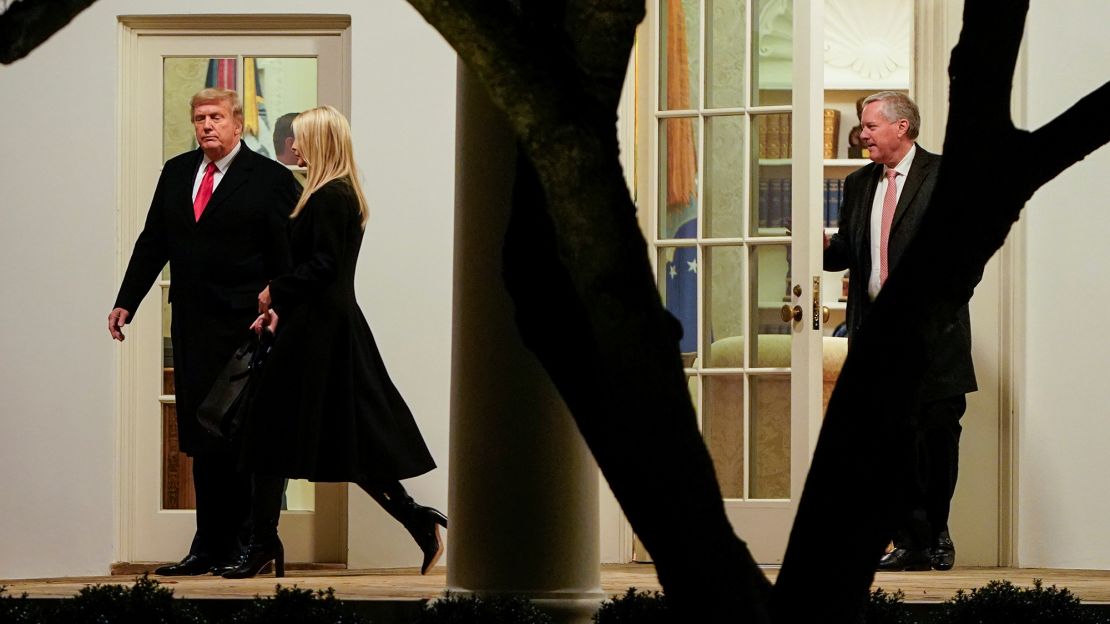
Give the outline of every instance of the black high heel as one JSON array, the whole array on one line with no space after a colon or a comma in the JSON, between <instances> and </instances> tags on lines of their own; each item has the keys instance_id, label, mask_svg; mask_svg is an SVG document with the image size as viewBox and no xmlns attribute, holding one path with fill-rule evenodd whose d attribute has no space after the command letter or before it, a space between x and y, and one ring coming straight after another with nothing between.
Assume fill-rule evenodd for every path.
<instances>
[{"instance_id":1,"label":"black high heel","mask_svg":"<svg viewBox=\"0 0 1110 624\"><path fill-rule=\"evenodd\" d=\"M269 570L271 563L276 578L284 577L285 573L284 562L284 550L280 539L275 536L272 540L267 540L265 544L261 544L252 539L247 551L242 557L236 567L222 574L223 578L234 579L251 578Z\"/></svg>"},{"instance_id":2,"label":"black high heel","mask_svg":"<svg viewBox=\"0 0 1110 624\"><path fill-rule=\"evenodd\" d=\"M420 571L421 575L426 575L442 555L444 548L439 529L440 527L447 528L447 517L441 512L433 508L416 505L416 511L413 525L406 527L423 552L423 560Z\"/></svg>"},{"instance_id":3,"label":"black high heel","mask_svg":"<svg viewBox=\"0 0 1110 624\"><path fill-rule=\"evenodd\" d=\"M439 528L447 528L447 518L445 514L433 508L417 504L398 481L383 484L359 483L360 487L366 491L383 509L402 524L410 534L422 551L424 558L419 572L424 576L442 555L444 548Z\"/></svg>"}]
</instances>

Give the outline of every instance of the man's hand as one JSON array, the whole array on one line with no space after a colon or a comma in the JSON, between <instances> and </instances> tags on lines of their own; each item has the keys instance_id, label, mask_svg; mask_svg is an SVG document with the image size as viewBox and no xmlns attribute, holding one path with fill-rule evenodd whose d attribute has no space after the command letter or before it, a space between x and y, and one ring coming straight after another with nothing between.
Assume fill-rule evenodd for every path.
<instances>
[{"instance_id":1,"label":"man's hand","mask_svg":"<svg viewBox=\"0 0 1110 624\"><path fill-rule=\"evenodd\" d=\"M827 250L830 244L830 237L827 231L823 233L823 238L824 242L823 245L823 249Z\"/></svg>"},{"instance_id":2,"label":"man's hand","mask_svg":"<svg viewBox=\"0 0 1110 624\"><path fill-rule=\"evenodd\" d=\"M123 326L128 322L129 313L126 309L120 308L114 308L110 313L108 317L108 330L112 338L118 341L124 341L125 337L122 331Z\"/></svg>"}]
</instances>

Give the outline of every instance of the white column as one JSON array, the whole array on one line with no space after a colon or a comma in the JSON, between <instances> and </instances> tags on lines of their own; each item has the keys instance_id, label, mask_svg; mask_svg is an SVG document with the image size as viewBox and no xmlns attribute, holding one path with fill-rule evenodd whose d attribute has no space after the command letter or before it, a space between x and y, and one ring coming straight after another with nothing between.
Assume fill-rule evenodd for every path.
<instances>
[{"instance_id":1,"label":"white column","mask_svg":"<svg viewBox=\"0 0 1110 624\"><path fill-rule=\"evenodd\" d=\"M516 152L514 139L501 112L490 103L482 85L460 63L457 100L455 240L449 493L450 532L447 585L452 592L513 593L526 595L562 622L588 622L604 596L600 588L597 468L560 396L532 353L523 347L514 319L514 309L501 278L503 239L509 215Z\"/></svg>"}]
</instances>

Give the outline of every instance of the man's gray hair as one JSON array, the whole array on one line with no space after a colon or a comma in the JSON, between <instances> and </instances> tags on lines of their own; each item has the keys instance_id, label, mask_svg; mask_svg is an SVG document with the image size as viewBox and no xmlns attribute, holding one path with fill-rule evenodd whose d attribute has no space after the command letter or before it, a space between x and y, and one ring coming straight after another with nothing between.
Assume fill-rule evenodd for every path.
<instances>
[{"instance_id":1,"label":"man's gray hair","mask_svg":"<svg viewBox=\"0 0 1110 624\"><path fill-rule=\"evenodd\" d=\"M868 96L863 103L864 107L873 102L882 102L881 110L884 117L889 121L893 122L905 118L908 122L907 136L914 141L918 136L920 128L920 115L918 107L908 95L895 91L883 91Z\"/></svg>"}]
</instances>

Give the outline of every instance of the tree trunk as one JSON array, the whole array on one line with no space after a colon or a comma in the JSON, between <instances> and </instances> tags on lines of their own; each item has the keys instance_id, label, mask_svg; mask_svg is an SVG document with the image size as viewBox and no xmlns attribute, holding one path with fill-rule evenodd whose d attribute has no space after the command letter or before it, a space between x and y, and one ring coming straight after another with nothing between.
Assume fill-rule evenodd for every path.
<instances>
[{"instance_id":1,"label":"tree trunk","mask_svg":"<svg viewBox=\"0 0 1110 624\"><path fill-rule=\"evenodd\" d=\"M1029 0L967 0L964 9L964 26L950 63L950 106L942 163L935 189L916 238L885 285L853 342L827 411L775 593L775 621L852 621L864 604L882 548L894 528L890 496L897 486L898 472L890 469L891 445L920 404L918 389L933 349L960 308L968 302L989 258L1000 248L1026 202L1040 186L1110 139L1106 125L1083 123L1086 135L1056 131L1100 117L1110 104L1109 83L1033 134L1014 127L1010 115L1012 80Z\"/></svg>"}]
</instances>

